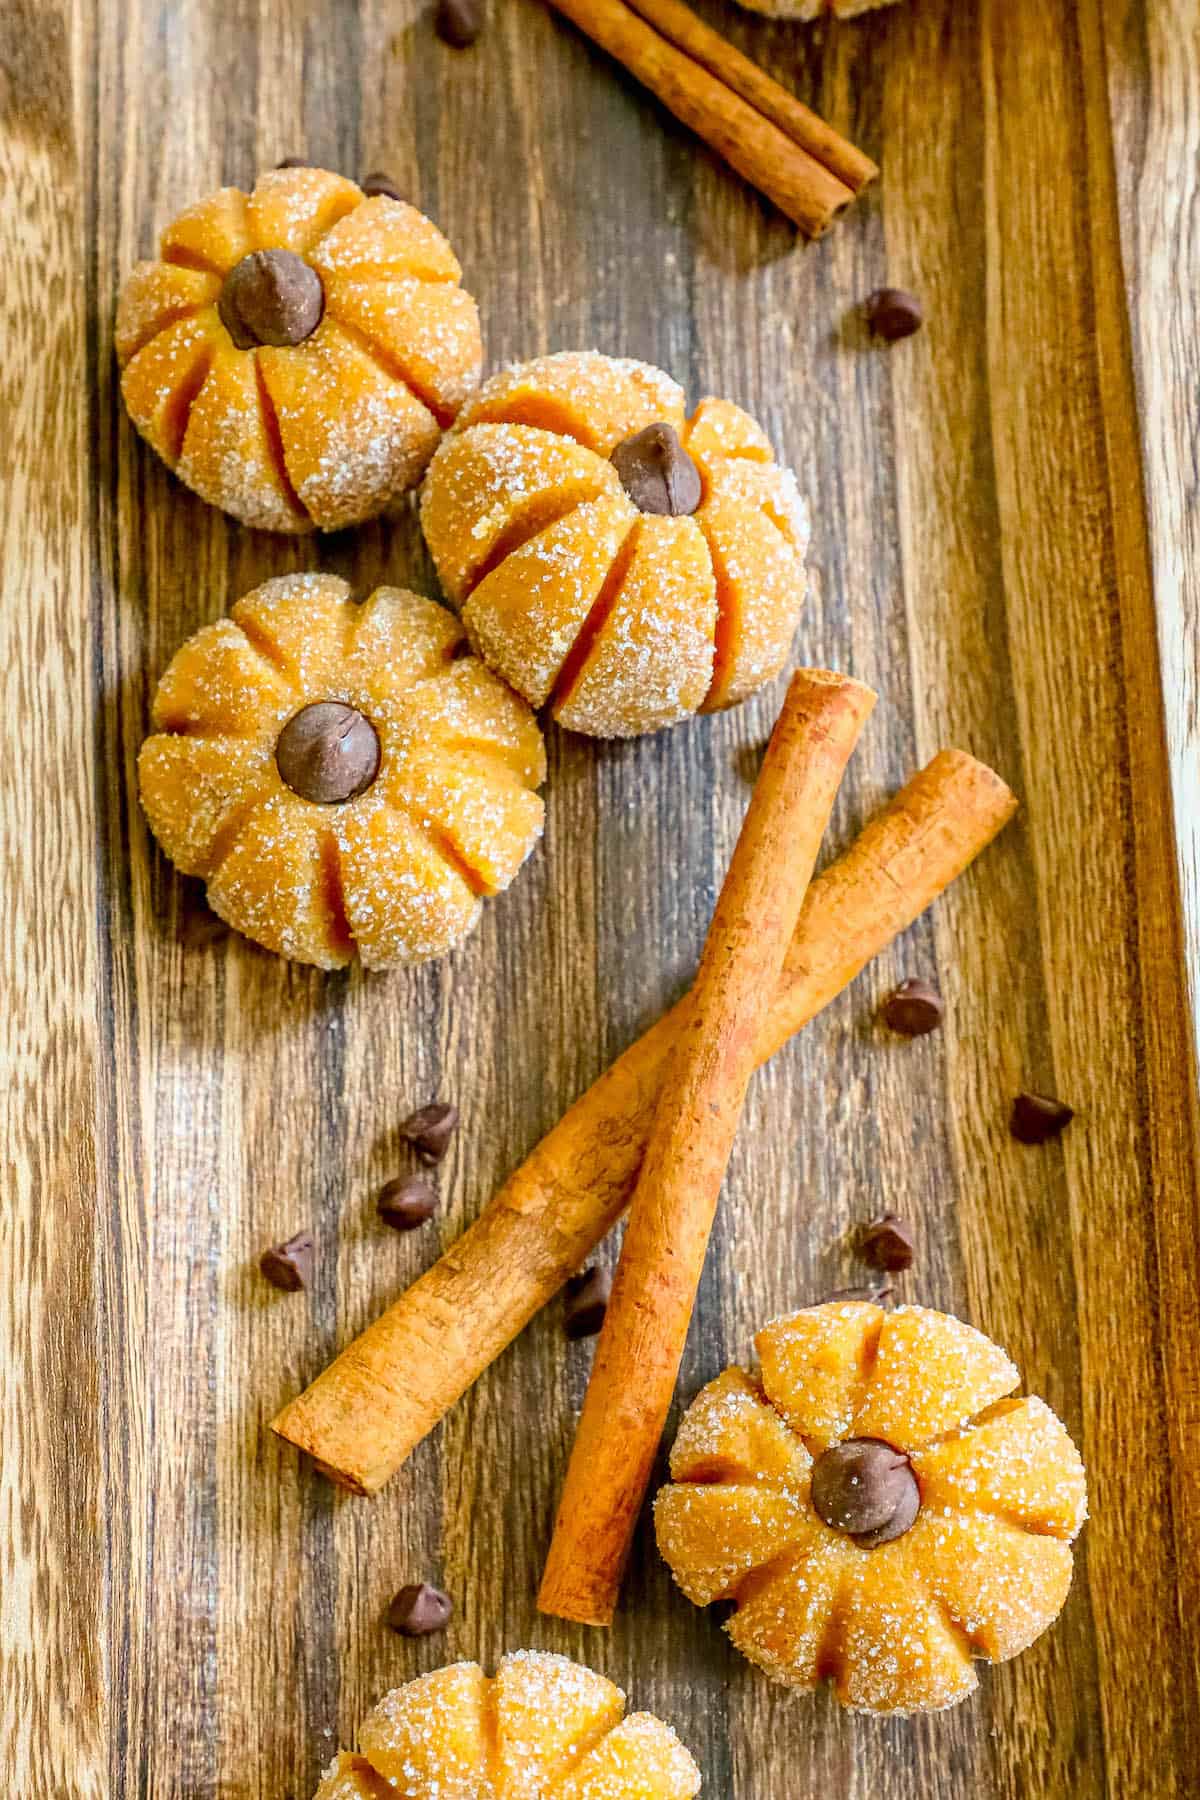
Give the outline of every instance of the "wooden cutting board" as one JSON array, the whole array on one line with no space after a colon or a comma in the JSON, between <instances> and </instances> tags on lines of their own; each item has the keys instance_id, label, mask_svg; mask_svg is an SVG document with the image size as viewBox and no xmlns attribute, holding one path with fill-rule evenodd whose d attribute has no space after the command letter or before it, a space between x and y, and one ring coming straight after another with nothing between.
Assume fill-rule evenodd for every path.
<instances>
[{"instance_id":1,"label":"wooden cutting board","mask_svg":"<svg viewBox=\"0 0 1200 1800\"><path fill-rule=\"evenodd\" d=\"M853 27L773 26L712 2L709 15L884 164L883 183L813 249L537 0L493 0L490 31L471 53L440 47L417 0L9 0L0 19L4 445L4 1131L11 1172L0 1224L0 1579L4 1792L22 1800L309 1800L320 1768L382 1690L442 1661L537 1644L591 1661L680 1728L715 1799L1184 1796L1200 1767L1200 1429L1197 1134L1184 944L1197 967L1197 505L1200 51L1193 0L914 0ZM882 700L849 772L832 833L839 844L937 747L959 744L994 764L1021 794L1020 817L966 878L756 1080L682 1376L685 1394L747 1349L764 1319L859 1276L846 1234L884 1204L916 1221L921 1250L904 1295L965 1314L1004 1343L1085 1446L1093 1501L1072 1596L1057 1628L951 1715L885 1724L767 1686L675 1591L643 1531L617 1626L606 1636L539 1618L532 1600L590 1353L566 1345L551 1307L372 1503L341 1497L264 1432L270 1415L435 1255L588 1081L688 980L779 694L639 743L602 745L551 732L546 844L468 946L444 965L382 979L293 968L236 940L201 949L180 941L200 905L150 843L132 779L153 683L180 640L264 576L317 565L370 584L432 582L414 519L302 543L249 534L191 497L138 442L119 408L110 330L118 279L182 203L296 152L355 175L382 166L448 231L483 307L491 362L590 344L664 364L697 396L727 393L759 415L812 501L814 582L796 653L873 683ZM373 1222L373 1191L398 1167L397 1120L435 1093L463 1108L438 1226L401 1240ZM941 1034L906 1045L873 1023L877 999L903 974L936 978L949 1003ZM421 1576L445 1581L458 1606L446 1639L405 1643L380 1623L393 1589ZM884 279L922 292L927 328L891 351L864 343L853 305ZM1058 1146L1021 1149L1005 1131L1011 1094L1029 1084L1067 1097L1080 1116ZM278 1296L254 1272L261 1247L311 1224L320 1270L310 1296Z\"/></svg>"}]
</instances>

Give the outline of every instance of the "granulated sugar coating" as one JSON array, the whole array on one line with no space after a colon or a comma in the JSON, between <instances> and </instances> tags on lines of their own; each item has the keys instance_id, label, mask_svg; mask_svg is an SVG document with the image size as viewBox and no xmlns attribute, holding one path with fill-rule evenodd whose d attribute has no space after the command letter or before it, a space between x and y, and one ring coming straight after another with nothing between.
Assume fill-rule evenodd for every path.
<instances>
[{"instance_id":1,"label":"granulated sugar coating","mask_svg":"<svg viewBox=\"0 0 1200 1800\"><path fill-rule=\"evenodd\" d=\"M422 495L422 524L444 588L459 605L476 651L535 706L548 702L562 725L597 736L634 735L740 702L784 667L806 591L807 513L790 472L775 463L769 442L756 422L727 400L705 399L687 420L682 390L664 373L640 362L577 351L545 357L492 376L471 398L432 462ZM639 511L609 459L617 445L660 422L676 431L700 475L701 501L695 513L668 517Z\"/></svg>"},{"instance_id":2,"label":"granulated sugar coating","mask_svg":"<svg viewBox=\"0 0 1200 1800\"><path fill-rule=\"evenodd\" d=\"M594 351L561 352L503 369L484 382L461 412L461 429L485 422L532 425L572 439L606 460L621 441L651 423L663 420L682 432L685 420L685 395L679 384L663 371L635 359L610 357Z\"/></svg>"},{"instance_id":3,"label":"granulated sugar coating","mask_svg":"<svg viewBox=\"0 0 1200 1800\"><path fill-rule=\"evenodd\" d=\"M344 966L357 954L368 968L408 964L445 954L472 929L483 897L507 887L543 830L544 746L530 709L475 658L458 654L465 642L461 626L443 607L401 589L380 588L359 606L342 580L308 573L271 580L236 603L231 616L201 630L177 654L161 680L152 710L156 733L145 741L138 761L141 798L155 836L183 872L206 879L210 905L235 928L282 955L324 967ZM378 772L357 797L332 803L302 796L283 780L274 754L280 731L303 708L328 700L356 710L379 739Z\"/></svg>"},{"instance_id":4,"label":"granulated sugar coating","mask_svg":"<svg viewBox=\"0 0 1200 1800\"><path fill-rule=\"evenodd\" d=\"M1007 1398L1020 1374L996 1344L959 1320L927 1309L840 1302L808 1309L770 1324L756 1339L762 1378L728 1369L699 1395L683 1417L671 1457L671 1481L654 1507L659 1547L681 1588L696 1604L736 1602L726 1628L737 1647L776 1681L804 1689L829 1679L845 1706L878 1713L937 1710L953 1704L977 1687L973 1658L1004 1661L1029 1646L1057 1617L1071 1584L1072 1542L1086 1517L1086 1480L1078 1452L1054 1412L1037 1397ZM920 1493L920 1510L909 1530L870 1549L822 1520L810 1502L813 1462L839 1443L877 1439L906 1454Z\"/></svg>"},{"instance_id":5,"label":"granulated sugar coating","mask_svg":"<svg viewBox=\"0 0 1200 1800\"><path fill-rule=\"evenodd\" d=\"M359 1755L342 1754L327 1773L315 1800L528 1800L691 1800L702 1784L693 1759L670 1728L647 1713L622 1718L626 1696L608 1680L556 1654L522 1651L505 1656L491 1681L475 1663L456 1664L419 1678L385 1696L361 1728Z\"/></svg>"},{"instance_id":6,"label":"granulated sugar coating","mask_svg":"<svg viewBox=\"0 0 1200 1800\"><path fill-rule=\"evenodd\" d=\"M383 195L367 199L355 184L326 170L287 168L261 176L252 194L224 188L181 213L162 236L159 260L138 263L125 284L118 307L116 337L125 403L138 430L193 490L248 525L292 533L341 528L374 517L420 480L440 437L478 379L482 354L477 306L459 285L461 271L447 240L416 208ZM218 310L225 278L244 257L261 250L285 250L303 258L320 279L324 302L320 323L302 342L235 344Z\"/></svg>"},{"instance_id":7,"label":"granulated sugar coating","mask_svg":"<svg viewBox=\"0 0 1200 1800\"><path fill-rule=\"evenodd\" d=\"M740 0L741 4L752 10L772 17L809 21L829 16L845 20L887 5L895 4L897 0Z\"/></svg>"}]
</instances>

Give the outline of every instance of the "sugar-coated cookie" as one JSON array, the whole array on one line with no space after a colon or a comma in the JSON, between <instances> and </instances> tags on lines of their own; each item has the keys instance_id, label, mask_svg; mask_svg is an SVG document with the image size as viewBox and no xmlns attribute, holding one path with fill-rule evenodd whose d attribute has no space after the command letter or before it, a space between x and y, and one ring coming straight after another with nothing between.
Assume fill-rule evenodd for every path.
<instances>
[{"instance_id":1,"label":"sugar-coated cookie","mask_svg":"<svg viewBox=\"0 0 1200 1800\"><path fill-rule=\"evenodd\" d=\"M697 1766L672 1729L648 1713L624 1715L625 1695L608 1680L559 1655L521 1650L503 1658L492 1680L474 1662L452 1665L416 1679L386 1695L359 1731L360 1755L341 1754L326 1775L315 1800L692 1800L702 1785Z\"/></svg>"},{"instance_id":2,"label":"sugar-coated cookie","mask_svg":"<svg viewBox=\"0 0 1200 1800\"><path fill-rule=\"evenodd\" d=\"M546 704L564 727L600 736L631 736L739 702L784 667L804 598L808 518L791 473L776 463L769 442L756 422L729 401L705 398L687 418L682 390L668 375L644 363L587 352L555 354L499 373L476 390L433 460L422 494L422 524L444 588L462 612L474 649L536 708Z\"/></svg>"},{"instance_id":3,"label":"sugar-coated cookie","mask_svg":"<svg viewBox=\"0 0 1200 1800\"><path fill-rule=\"evenodd\" d=\"M419 481L440 439L478 377L482 357L476 302L460 286L461 269L445 237L415 207L383 193L367 197L353 181L320 168L284 167L262 175L251 194L225 187L183 211L162 234L159 259L137 264L122 289L115 326L125 404L138 430L188 486L247 525L289 533L336 529L372 518Z\"/></svg>"},{"instance_id":4,"label":"sugar-coated cookie","mask_svg":"<svg viewBox=\"0 0 1200 1800\"><path fill-rule=\"evenodd\" d=\"M535 719L524 702L469 653L460 622L441 606L404 590L382 587L358 605L345 582L329 575L299 574L268 581L236 603L230 616L200 630L180 649L161 679L153 705L154 732L140 749L139 776L142 803L160 845L183 872L206 880L210 906L236 929L283 956L328 968L348 964L357 954L368 968L417 963L447 953L473 928L483 898L507 887L542 832L545 751Z\"/></svg>"},{"instance_id":5,"label":"sugar-coated cookie","mask_svg":"<svg viewBox=\"0 0 1200 1800\"><path fill-rule=\"evenodd\" d=\"M778 1320L759 1334L760 1378L732 1367L702 1391L684 1416L671 1456L672 1483L657 1496L655 1515L659 1547L681 1588L694 1603L735 1602L725 1628L738 1648L777 1682L804 1689L828 1679L846 1706L874 1713L929 1711L951 1706L978 1686L973 1659L1006 1660L1029 1646L1056 1619L1071 1586L1073 1541L1086 1516L1086 1481L1079 1453L1050 1407L1035 1397L1009 1398L1020 1375L1003 1351L972 1327L944 1314L908 1305L888 1314L874 1304L837 1301Z\"/></svg>"}]
</instances>

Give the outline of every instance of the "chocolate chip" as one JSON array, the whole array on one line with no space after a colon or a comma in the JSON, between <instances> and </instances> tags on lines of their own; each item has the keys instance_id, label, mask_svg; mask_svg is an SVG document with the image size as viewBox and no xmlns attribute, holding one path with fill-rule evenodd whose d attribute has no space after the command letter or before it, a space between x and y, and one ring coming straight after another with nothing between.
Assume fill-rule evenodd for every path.
<instances>
[{"instance_id":1,"label":"chocolate chip","mask_svg":"<svg viewBox=\"0 0 1200 1800\"><path fill-rule=\"evenodd\" d=\"M429 1164L437 1163L444 1157L459 1120L458 1109L451 1103L433 1102L412 1113L400 1126L400 1135L410 1143L422 1160Z\"/></svg>"},{"instance_id":2,"label":"chocolate chip","mask_svg":"<svg viewBox=\"0 0 1200 1800\"><path fill-rule=\"evenodd\" d=\"M858 1237L858 1248L864 1259L879 1269L889 1272L900 1272L911 1267L914 1256L914 1238L910 1227L895 1214L886 1213L864 1227Z\"/></svg>"},{"instance_id":3,"label":"chocolate chip","mask_svg":"<svg viewBox=\"0 0 1200 1800\"><path fill-rule=\"evenodd\" d=\"M850 1285L834 1291L826 1295L822 1304L842 1302L861 1302L883 1305L894 1295L894 1287L890 1284Z\"/></svg>"},{"instance_id":4,"label":"chocolate chip","mask_svg":"<svg viewBox=\"0 0 1200 1800\"><path fill-rule=\"evenodd\" d=\"M944 1007L940 992L928 982L919 978L909 978L904 981L886 998L881 1009L883 1020L895 1032L910 1037L920 1036L933 1031L942 1023Z\"/></svg>"},{"instance_id":5,"label":"chocolate chip","mask_svg":"<svg viewBox=\"0 0 1200 1800\"><path fill-rule=\"evenodd\" d=\"M384 196L397 201L404 201L406 197L387 173L377 171L368 175L361 184L363 193L368 197Z\"/></svg>"},{"instance_id":6,"label":"chocolate chip","mask_svg":"<svg viewBox=\"0 0 1200 1800\"><path fill-rule=\"evenodd\" d=\"M260 1271L271 1284L284 1291L298 1291L306 1288L311 1284L314 1262L314 1240L311 1232L303 1231L286 1241L264 1251L259 1260Z\"/></svg>"},{"instance_id":7,"label":"chocolate chip","mask_svg":"<svg viewBox=\"0 0 1200 1800\"><path fill-rule=\"evenodd\" d=\"M290 156L284 158L275 165L276 170L282 170L312 167L307 158L299 156Z\"/></svg>"},{"instance_id":8,"label":"chocolate chip","mask_svg":"<svg viewBox=\"0 0 1200 1800\"><path fill-rule=\"evenodd\" d=\"M427 1222L437 1210L437 1197L431 1186L418 1174L393 1179L386 1183L380 1192L377 1203L377 1211L384 1223L399 1231L410 1231Z\"/></svg>"},{"instance_id":9,"label":"chocolate chip","mask_svg":"<svg viewBox=\"0 0 1200 1800\"><path fill-rule=\"evenodd\" d=\"M464 48L473 45L481 34L484 23L484 11L481 0L439 0L435 17L435 26L438 36L447 44L456 48Z\"/></svg>"},{"instance_id":10,"label":"chocolate chip","mask_svg":"<svg viewBox=\"0 0 1200 1800\"><path fill-rule=\"evenodd\" d=\"M385 1621L394 1630L408 1637L420 1637L444 1630L451 1619L453 1608L451 1599L445 1592L425 1583L405 1585L395 1596L389 1606Z\"/></svg>"},{"instance_id":11,"label":"chocolate chip","mask_svg":"<svg viewBox=\"0 0 1200 1800\"><path fill-rule=\"evenodd\" d=\"M611 1278L607 1271L596 1265L568 1279L565 1290L564 1331L569 1340L576 1341L598 1334L602 1328L611 1294Z\"/></svg>"},{"instance_id":12,"label":"chocolate chip","mask_svg":"<svg viewBox=\"0 0 1200 1800\"><path fill-rule=\"evenodd\" d=\"M907 290L886 287L874 291L863 304L867 324L873 333L887 342L898 341L915 333L923 323L923 308L918 298Z\"/></svg>"},{"instance_id":13,"label":"chocolate chip","mask_svg":"<svg viewBox=\"0 0 1200 1800\"><path fill-rule=\"evenodd\" d=\"M348 801L365 791L374 782L380 765L380 745L375 729L361 712L340 702L317 702L303 708L289 719L279 734L274 755L281 779L301 798L324 804Z\"/></svg>"},{"instance_id":14,"label":"chocolate chip","mask_svg":"<svg viewBox=\"0 0 1200 1800\"><path fill-rule=\"evenodd\" d=\"M811 1494L813 1506L824 1522L868 1549L903 1535L913 1525L920 1507L920 1492L908 1458L879 1439L850 1439L830 1449L818 1458L812 1471Z\"/></svg>"},{"instance_id":15,"label":"chocolate chip","mask_svg":"<svg viewBox=\"0 0 1200 1800\"><path fill-rule=\"evenodd\" d=\"M294 252L280 249L257 250L242 258L227 274L217 303L220 317L238 349L248 349L259 345L294 346L306 340L318 327L324 312L324 290L319 273Z\"/></svg>"},{"instance_id":16,"label":"chocolate chip","mask_svg":"<svg viewBox=\"0 0 1200 1800\"><path fill-rule=\"evenodd\" d=\"M1010 1130L1013 1137L1024 1144L1038 1145L1059 1136L1075 1116L1071 1107L1055 1098L1037 1093L1023 1092L1014 1099L1010 1121Z\"/></svg>"},{"instance_id":17,"label":"chocolate chip","mask_svg":"<svg viewBox=\"0 0 1200 1800\"><path fill-rule=\"evenodd\" d=\"M669 423L657 422L628 437L616 446L610 458L629 497L643 513L674 516L690 515L696 512L702 497L701 479L696 465L683 447L674 428Z\"/></svg>"}]
</instances>

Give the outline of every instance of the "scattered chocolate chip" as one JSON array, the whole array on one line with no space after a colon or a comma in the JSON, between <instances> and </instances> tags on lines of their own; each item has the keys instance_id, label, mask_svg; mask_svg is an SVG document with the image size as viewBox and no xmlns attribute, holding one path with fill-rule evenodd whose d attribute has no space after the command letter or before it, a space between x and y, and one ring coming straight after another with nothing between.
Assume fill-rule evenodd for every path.
<instances>
[{"instance_id":1,"label":"scattered chocolate chip","mask_svg":"<svg viewBox=\"0 0 1200 1800\"><path fill-rule=\"evenodd\" d=\"M304 168L311 166L307 158L299 156L290 156L284 158L275 165L277 170Z\"/></svg>"},{"instance_id":2,"label":"scattered chocolate chip","mask_svg":"<svg viewBox=\"0 0 1200 1800\"><path fill-rule=\"evenodd\" d=\"M376 171L366 176L361 185L363 192L368 198L382 196L402 202L406 197L387 173Z\"/></svg>"},{"instance_id":3,"label":"scattered chocolate chip","mask_svg":"<svg viewBox=\"0 0 1200 1800\"><path fill-rule=\"evenodd\" d=\"M484 22L484 9L481 0L439 0L435 17L435 28L442 41L455 48L465 48L474 44L482 33Z\"/></svg>"},{"instance_id":4,"label":"scattered chocolate chip","mask_svg":"<svg viewBox=\"0 0 1200 1800\"><path fill-rule=\"evenodd\" d=\"M918 298L907 290L886 287L874 291L864 303L864 312L867 324L873 333L887 342L897 341L915 333L923 323L923 308Z\"/></svg>"},{"instance_id":5,"label":"scattered chocolate chip","mask_svg":"<svg viewBox=\"0 0 1200 1800\"><path fill-rule=\"evenodd\" d=\"M259 345L294 346L306 340L316 330L324 313L324 290L319 273L294 252L280 249L256 250L241 259L227 274L217 303L220 317L238 349L248 349Z\"/></svg>"},{"instance_id":6,"label":"scattered chocolate chip","mask_svg":"<svg viewBox=\"0 0 1200 1800\"><path fill-rule=\"evenodd\" d=\"M643 513L676 516L695 514L703 494L697 465L684 449L674 428L669 423L657 422L628 437L616 446L610 458L629 497Z\"/></svg>"},{"instance_id":7,"label":"scattered chocolate chip","mask_svg":"<svg viewBox=\"0 0 1200 1800\"><path fill-rule=\"evenodd\" d=\"M386 1183L380 1192L377 1203L378 1214L384 1223L399 1231L410 1231L427 1222L437 1210L437 1197L431 1186L418 1174L393 1179Z\"/></svg>"},{"instance_id":8,"label":"scattered chocolate chip","mask_svg":"<svg viewBox=\"0 0 1200 1800\"><path fill-rule=\"evenodd\" d=\"M293 791L309 801L326 804L347 801L364 792L375 780L380 764L380 743L374 728L364 714L341 702L316 702L303 708L289 719L279 734L274 755L280 776Z\"/></svg>"},{"instance_id":9,"label":"scattered chocolate chip","mask_svg":"<svg viewBox=\"0 0 1200 1800\"><path fill-rule=\"evenodd\" d=\"M864 1259L879 1269L891 1273L903 1271L911 1267L914 1257L914 1237L910 1227L895 1214L887 1213L863 1227L858 1238L858 1248Z\"/></svg>"},{"instance_id":10,"label":"scattered chocolate chip","mask_svg":"<svg viewBox=\"0 0 1200 1800\"><path fill-rule=\"evenodd\" d=\"M868 1548L891 1541L911 1529L920 1508L920 1492L908 1457L879 1439L850 1439L829 1449L817 1459L812 1472L811 1495L814 1508L825 1523Z\"/></svg>"},{"instance_id":11,"label":"scattered chocolate chip","mask_svg":"<svg viewBox=\"0 0 1200 1800\"><path fill-rule=\"evenodd\" d=\"M1071 1107L1055 1098L1037 1093L1023 1092L1014 1099L1010 1121L1010 1130L1013 1137L1024 1144L1038 1145L1059 1136L1075 1116Z\"/></svg>"},{"instance_id":12,"label":"scattered chocolate chip","mask_svg":"<svg viewBox=\"0 0 1200 1800\"><path fill-rule=\"evenodd\" d=\"M914 1037L930 1033L941 1024L945 1008L940 993L928 982L919 978L909 978L902 982L884 1001L881 1011L885 1023L894 1031L905 1036Z\"/></svg>"},{"instance_id":13,"label":"scattered chocolate chip","mask_svg":"<svg viewBox=\"0 0 1200 1800\"><path fill-rule=\"evenodd\" d=\"M598 1266L592 1266L568 1279L565 1290L564 1331L569 1340L576 1341L598 1334L602 1328L611 1294L611 1278L607 1271Z\"/></svg>"},{"instance_id":14,"label":"scattered chocolate chip","mask_svg":"<svg viewBox=\"0 0 1200 1800\"><path fill-rule=\"evenodd\" d=\"M444 1630L451 1619L453 1608L451 1599L445 1592L425 1583L405 1585L394 1597L387 1610L386 1622L394 1630L408 1637L420 1637Z\"/></svg>"},{"instance_id":15,"label":"scattered chocolate chip","mask_svg":"<svg viewBox=\"0 0 1200 1800\"><path fill-rule=\"evenodd\" d=\"M423 1161L432 1165L444 1157L459 1120L458 1110L452 1103L433 1102L412 1113L400 1126L400 1135L411 1144Z\"/></svg>"},{"instance_id":16,"label":"scattered chocolate chip","mask_svg":"<svg viewBox=\"0 0 1200 1800\"><path fill-rule=\"evenodd\" d=\"M825 1296L823 1303L850 1302L860 1302L883 1305L894 1295L894 1287L890 1284L865 1284L848 1286L831 1292Z\"/></svg>"},{"instance_id":17,"label":"scattered chocolate chip","mask_svg":"<svg viewBox=\"0 0 1200 1800\"><path fill-rule=\"evenodd\" d=\"M264 1277L276 1287L284 1291L295 1292L306 1288L311 1284L314 1262L314 1240L311 1232L302 1231L283 1243L268 1248L260 1257L259 1266Z\"/></svg>"}]
</instances>

